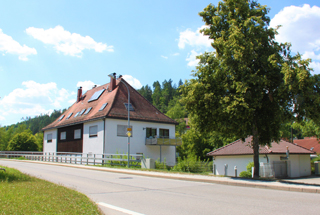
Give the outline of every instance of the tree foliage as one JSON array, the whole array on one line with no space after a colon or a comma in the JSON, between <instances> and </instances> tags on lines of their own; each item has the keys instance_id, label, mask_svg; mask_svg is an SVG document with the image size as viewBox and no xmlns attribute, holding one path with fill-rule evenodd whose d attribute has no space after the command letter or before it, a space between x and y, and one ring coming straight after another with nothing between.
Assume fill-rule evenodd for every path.
<instances>
[{"instance_id":1,"label":"tree foliage","mask_svg":"<svg viewBox=\"0 0 320 215\"><path fill-rule=\"evenodd\" d=\"M0 127L0 150L8 150L8 147L9 143L17 133L18 134L25 132L26 130L31 131L31 134L34 135L35 140L36 138L37 149L35 150L40 150L41 152L43 145L43 134L41 130L44 127L48 125L59 117L65 110L66 109L62 110L54 110L50 115L48 114L37 116L33 118L29 117L24 117L22 120L24 121L8 126Z\"/></svg>"},{"instance_id":2,"label":"tree foliage","mask_svg":"<svg viewBox=\"0 0 320 215\"><path fill-rule=\"evenodd\" d=\"M38 147L36 143L36 139L34 135L32 134L31 130L28 129L20 133L15 134L11 140L10 141L7 148L10 151L37 151L38 149Z\"/></svg>"},{"instance_id":3,"label":"tree foliage","mask_svg":"<svg viewBox=\"0 0 320 215\"><path fill-rule=\"evenodd\" d=\"M213 40L212 45L215 51L199 56L200 62L193 74L194 78L189 81L182 87L183 99L187 109L194 119L195 126L202 132L216 132L227 137L233 136L244 139L249 135L253 136L252 146L254 151L255 176L259 177L259 145L269 144L280 139L280 130L282 122L291 121L294 115L298 121L305 117L314 119L319 122L320 117L319 81L319 77L310 75L309 60L303 60L299 54L292 56L290 50L290 44L280 44L274 40L278 30L269 27L270 19L267 15L269 9L255 1L247 0L225 0L216 6L210 4L200 14L207 27L201 31Z\"/></svg>"}]
</instances>

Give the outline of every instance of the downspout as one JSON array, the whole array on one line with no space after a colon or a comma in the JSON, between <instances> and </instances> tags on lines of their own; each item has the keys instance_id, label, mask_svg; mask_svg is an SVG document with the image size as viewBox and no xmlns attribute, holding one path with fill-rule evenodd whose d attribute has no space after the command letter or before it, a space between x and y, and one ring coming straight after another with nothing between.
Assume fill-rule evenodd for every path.
<instances>
[{"instance_id":1,"label":"downspout","mask_svg":"<svg viewBox=\"0 0 320 215\"><path fill-rule=\"evenodd\" d=\"M105 118L103 118L103 154L107 154L105 152Z\"/></svg>"}]
</instances>

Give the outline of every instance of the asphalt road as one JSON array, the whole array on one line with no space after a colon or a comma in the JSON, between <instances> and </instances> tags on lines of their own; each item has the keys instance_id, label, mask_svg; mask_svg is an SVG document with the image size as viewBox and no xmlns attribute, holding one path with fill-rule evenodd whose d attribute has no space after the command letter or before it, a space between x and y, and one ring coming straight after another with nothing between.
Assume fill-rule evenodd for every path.
<instances>
[{"instance_id":1,"label":"asphalt road","mask_svg":"<svg viewBox=\"0 0 320 215\"><path fill-rule=\"evenodd\" d=\"M319 214L320 209L319 198L319 194L295 192L225 185L158 178L125 174L68 167L24 162L0 160L0 165L15 168L30 175L72 188L86 195L99 205L106 214L142 214L167 214L182 215L193 214L290 214Z\"/></svg>"}]
</instances>

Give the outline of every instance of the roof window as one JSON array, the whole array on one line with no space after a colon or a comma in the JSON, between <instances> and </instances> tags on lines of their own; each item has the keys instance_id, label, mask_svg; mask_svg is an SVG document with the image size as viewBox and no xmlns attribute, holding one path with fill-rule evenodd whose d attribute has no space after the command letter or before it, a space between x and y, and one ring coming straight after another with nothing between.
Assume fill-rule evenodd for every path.
<instances>
[{"instance_id":1,"label":"roof window","mask_svg":"<svg viewBox=\"0 0 320 215\"><path fill-rule=\"evenodd\" d=\"M106 89L101 89L103 90L96 91L88 101L89 102L95 101L95 100L99 99L99 98L105 90Z\"/></svg>"},{"instance_id":2,"label":"roof window","mask_svg":"<svg viewBox=\"0 0 320 215\"><path fill-rule=\"evenodd\" d=\"M131 103L129 105L129 111L134 111L134 109ZM125 106L128 111L128 103L124 103Z\"/></svg>"},{"instance_id":3,"label":"roof window","mask_svg":"<svg viewBox=\"0 0 320 215\"><path fill-rule=\"evenodd\" d=\"M59 119L58 121L61 121L64 117L66 115L62 115Z\"/></svg>"},{"instance_id":4,"label":"roof window","mask_svg":"<svg viewBox=\"0 0 320 215\"><path fill-rule=\"evenodd\" d=\"M91 111L92 107L89 107L85 113L83 114L86 115Z\"/></svg>"},{"instance_id":5,"label":"roof window","mask_svg":"<svg viewBox=\"0 0 320 215\"><path fill-rule=\"evenodd\" d=\"M66 119L69 119L72 115L74 113L70 113L67 117Z\"/></svg>"},{"instance_id":6,"label":"roof window","mask_svg":"<svg viewBox=\"0 0 320 215\"><path fill-rule=\"evenodd\" d=\"M108 104L109 103L104 103L99 110L100 111L104 110L104 109Z\"/></svg>"},{"instance_id":7,"label":"roof window","mask_svg":"<svg viewBox=\"0 0 320 215\"><path fill-rule=\"evenodd\" d=\"M86 109L82 109L80 113L79 112L79 116L80 116L84 113Z\"/></svg>"},{"instance_id":8,"label":"roof window","mask_svg":"<svg viewBox=\"0 0 320 215\"><path fill-rule=\"evenodd\" d=\"M74 117L77 117L80 113L81 112L77 112Z\"/></svg>"}]
</instances>

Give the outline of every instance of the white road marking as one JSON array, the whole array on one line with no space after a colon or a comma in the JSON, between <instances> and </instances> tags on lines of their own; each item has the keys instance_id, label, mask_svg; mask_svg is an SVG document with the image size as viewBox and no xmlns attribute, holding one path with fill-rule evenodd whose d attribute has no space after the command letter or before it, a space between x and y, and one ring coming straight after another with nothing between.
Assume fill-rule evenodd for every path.
<instances>
[{"instance_id":1,"label":"white road marking","mask_svg":"<svg viewBox=\"0 0 320 215\"><path fill-rule=\"evenodd\" d=\"M145 215L140 213L139 213L129 210L115 206L102 202L97 202L97 204L102 206L107 207L111 209L119 211L127 214L134 215Z\"/></svg>"}]
</instances>

